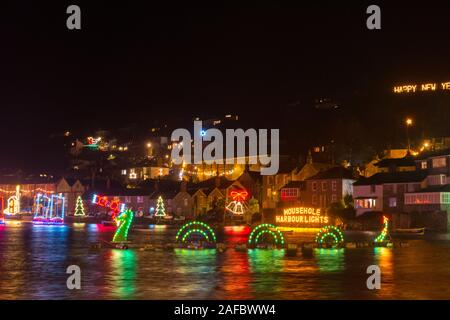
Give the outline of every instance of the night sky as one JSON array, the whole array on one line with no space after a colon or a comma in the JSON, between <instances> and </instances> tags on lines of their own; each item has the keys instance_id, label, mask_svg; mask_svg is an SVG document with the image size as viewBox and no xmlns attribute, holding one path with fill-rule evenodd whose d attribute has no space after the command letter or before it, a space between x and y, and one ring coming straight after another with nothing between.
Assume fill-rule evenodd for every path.
<instances>
[{"instance_id":1,"label":"night sky","mask_svg":"<svg viewBox=\"0 0 450 320\"><path fill-rule=\"evenodd\" d=\"M238 113L253 126L286 127L286 117L297 113L295 102L319 96L329 96L348 102L346 113L367 122L363 110L372 104L384 105L382 97L389 96L393 85L418 81L450 81L450 23L448 2L427 1L416 4L406 1L369 2L363 1L315 1L309 4L281 5L280 1L244 1L221 5L217 2L185 2L127 1L95 1L19 1L2 2L0 35L2 39L0 81L1 131L0 144L2 152L0 165L6 167L33 167L55 158L50 135L68 130L83 130L108 129L135 124L144 128L156 120L168 120L192 125L191 120L194 116L211 117L233 112ZM71 4L80 5L82 12L82 30L70 32L66 27L66 7ZM371 31L366 28L366 7L374 3L380 5L382 13L382 30ZM302 111L299 122L308 117L308 111Z\"/></svg>"}]
</instances>

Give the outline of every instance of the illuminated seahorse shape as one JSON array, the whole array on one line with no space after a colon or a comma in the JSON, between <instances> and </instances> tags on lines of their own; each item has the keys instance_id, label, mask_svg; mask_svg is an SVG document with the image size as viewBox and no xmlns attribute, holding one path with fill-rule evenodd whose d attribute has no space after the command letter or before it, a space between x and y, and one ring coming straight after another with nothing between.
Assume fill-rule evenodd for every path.
<instances>
[{"instance_id":1,"label":"illuminated seahorse shape","mask_svg":"<svg viewBox=\"0 0 450 320\"><path fill-rule=\"evenodd\" d=\"M381 242L385 241L388 233L389 223L389 218L388 218L385 216L383 216L383 222L384 226L380 234L376 237L374 241L377 242Z\"/></svg>"},{"instance_id":2,"label":"illuminated seahorse shape","mask_svg":"<svg viewBox=\"0 0 450 320\"><path fill-rule=\"evenodd\" d=\"M112 242L122 242L127 241L128 236L128 232L133 220L134 214L134 212L129 209L128 209L116 216L115 220L118 226Z\"/></svg>"}]
</instances>

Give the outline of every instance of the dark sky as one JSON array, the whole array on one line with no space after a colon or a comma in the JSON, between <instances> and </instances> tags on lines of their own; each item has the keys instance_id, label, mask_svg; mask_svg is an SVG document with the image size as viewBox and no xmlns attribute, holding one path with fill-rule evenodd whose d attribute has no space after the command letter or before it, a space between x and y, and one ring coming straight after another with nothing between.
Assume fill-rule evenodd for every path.
<instances>
[{"instance_id":1,"label":"dark sky","mask_svg":"<svg viewBox=\"0 0 450 320\"><path fill-rule=\"evenodd\" d=\"M135 122L144 125L156 119L189 119L196 115L211 116L234 112L263 123L277 123L286 105L303 97L326 95L351 100L354 94L376 96L386 94L394 84L415 81L450 81L450 25L448 1L428 1L414 4L409 1L313 1L310 5L300 1L282 5L280 1L242 1L220 5L217 1L200 2L144 1L97 1L2 1L1 15L0 84L1 130L0 145L2 152L1 165L29 163L35 157L42 157L39 147L47 142L50 133L76 128L91 129L117 127ZM373 3L379 4L382 11L382 30L370 31L366 28L366 7ZM66 7L77 3L82 9L82 31L69 31L66 27Z\"/></svg>"}]
</instances>

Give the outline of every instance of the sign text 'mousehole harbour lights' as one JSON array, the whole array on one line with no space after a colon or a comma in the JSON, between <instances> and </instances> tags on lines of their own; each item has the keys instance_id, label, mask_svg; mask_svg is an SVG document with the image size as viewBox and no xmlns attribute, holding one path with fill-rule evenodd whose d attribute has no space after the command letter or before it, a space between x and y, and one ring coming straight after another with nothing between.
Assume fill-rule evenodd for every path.
<instances>
[{"instance_id":1,"label":"sign text 'mousehole harbour lights'","mask_svg":"<svg viewBox=\"0 0 450 320\"><path fill-rule=\"evenodd\" d=\"M275 218L276 223L280 225L295 225L300 227L302 226L306 226L310 227L314 225L320 226L328 224L329 220L328 216L321 215L321 208L299 207L292 207L283 209L283 215L276 215Z\"/></svg>"}]
</instances>

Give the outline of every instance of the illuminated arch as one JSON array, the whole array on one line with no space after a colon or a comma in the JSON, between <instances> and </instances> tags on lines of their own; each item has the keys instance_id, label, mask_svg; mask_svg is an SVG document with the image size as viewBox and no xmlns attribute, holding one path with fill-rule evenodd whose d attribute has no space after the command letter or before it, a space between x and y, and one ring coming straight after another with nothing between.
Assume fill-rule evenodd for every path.
<instances>
[{"instance_id":1,"label":"illuminated arch","mask_svg":"<svg viewBox=\"0 0 450 320\"><path fill-rule=\"evenodd\" d=\"M270 234L272 237L276 245L284 246L285 241L283 235L279 229L275 226L271 224L260 224L253 229L249 236L248 243L250 245L257 245L262 235L266 234Z\"/></svg>"},{"instance_id":2,"label":"illuminated arch","mask_svg":"<svg viewBox=\"0 0 450 320\"><path fill-rule=\"evenodd\" d=\"M332 243L332 246L339 246L343 244L344 242L344 237L340 229L334 226L325 226L320 230L316 236L315 241L321 246L326 243L328 243L327 239L331 239Z\"/></svg>"},{"instance_id":3,"label":"illuminated arch","mask_svg":"<svg viewBox=\"0 0 450 320\"><path fill-rule=\"evenodd\" d=\"M196 234L200 234L208 242L216 242L217 240L215 233L211 227L205 223L198 221L193 221L185 224L179 229L176 235L176 241L179 242L183 242L183 243L187 241L191 235Z\"/></svg>"}]
</instances>

